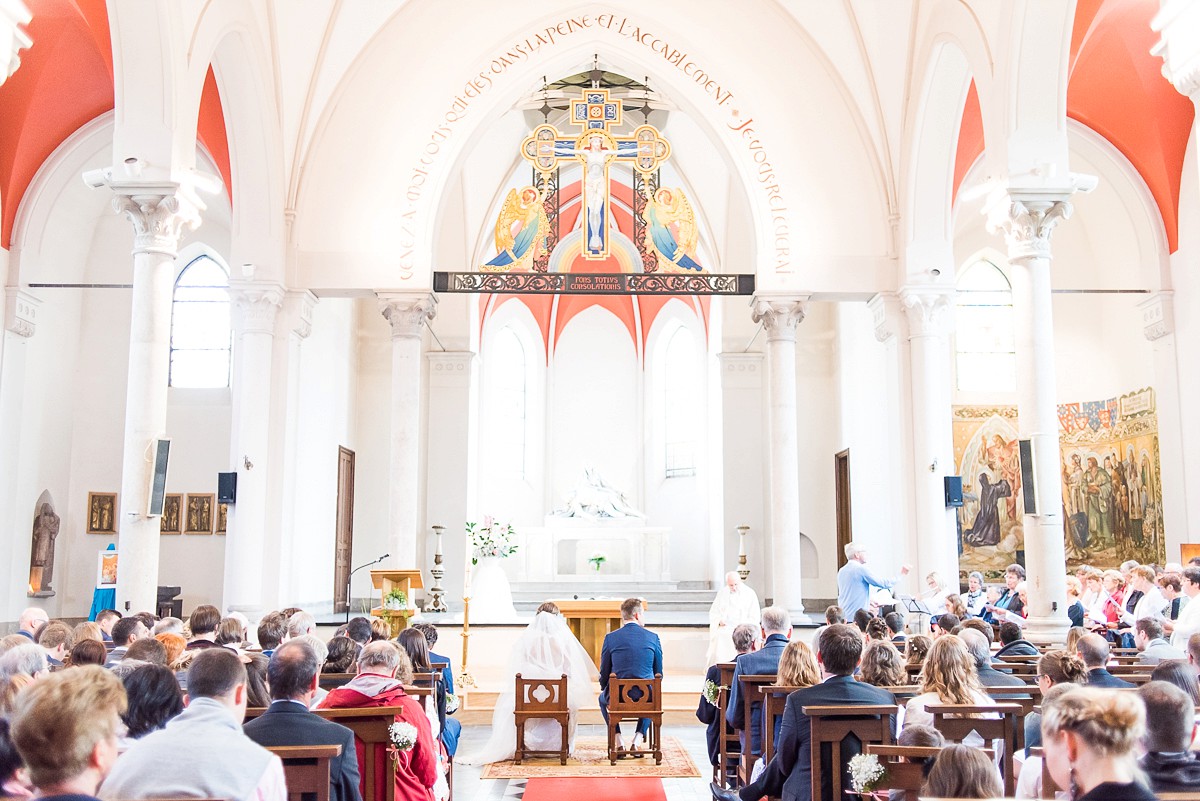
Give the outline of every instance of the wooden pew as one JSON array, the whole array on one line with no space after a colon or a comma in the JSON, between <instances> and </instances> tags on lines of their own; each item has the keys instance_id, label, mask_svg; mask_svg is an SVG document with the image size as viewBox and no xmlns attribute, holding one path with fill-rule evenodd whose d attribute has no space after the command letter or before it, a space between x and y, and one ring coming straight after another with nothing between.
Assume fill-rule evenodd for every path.
<instances>
[{"instance_id":1,"label":"wooden pew","mask_svg":"<svg viewBox=\"0 0 1200 801\"><path fill-rule=\"evenodd\" d=\"M719 673L718 717L721 722L719 743L720 747L720 765L714 769L714 780L724 787L736 787L738 765L740 750L740 740L736 730L725 723L735 663L718 663Z\"/></svg>"},{"instance_id":2,"label":"wooden pew","mask_svg":"<svg viewBox=\"0 0 1200 801\"><path fill-rule=\"evenodd\" d=\"M312 746L274 746L266 748L282 760L289 801L303 801L304 796L315 796L316 801L330 801L331 761L342 753L341 744Z\"/></svg>"},{"instance_id":3,"label":"wooden pew","mask_svg":"<svg viewBox=\"0 0 1200 801\"><path fill-rule=\"evenodd\" d=\"M756 703L762 704L759 688L775 683L777 678L776 674L750 674L739 676L740 685L739 690L745 727L742 731L741 755L738 767L738 777L739 787L749 784L755 758L751 748L752 706Z\"/></svg>"},{"instance_id":4,"label":"wooden pew","mask_svg":"<svg viewBox=\"0 0 1200 801\"><path fill-rule=\"evenodd\" d=\"M840 801L848 787L843 786L842 768L854 754L843 754L842 742L848 738L864 745L868 743L891 744L894 738L893 719L899 712L896 705L840 705L836 706L805 706L800 710L810 718L811 796L815 801L823 799L822 787L826 779L823 767L822 753L829 748L832 773L828 778L832 789L832 801Z\"/></svg>"},{"instance_id":5,"label":"wooden pew","mask_svg":"<svg viewBox=\"0 0 1200 801\"><path fill-rule=\"evenodd\" d=\"M762 731L763 753L762 757L764 765L770 762L775 752L775 724L783 715L786 705L787 698L792 692L804 688L772 685L765 685L758 688L762 699Z\"/></svg>"},{"instance_id":6,"label":"wooden pew","mask_svg":"<svg viewBox=\"0 0 1200 801\"><path fill-rule=\"evenodd\" d=\"M354 678L358 674L352 673L322 673L319 677L319 685L321 689L331 690L344 685Z\"/></svg>"},{"instance_id":7,"label":"wooden pew","mask_svg":"<svg viewBox=\"0 0 1200 801\"><path fill-rule=\"evenodd\" d=\"M1018 743L1017 732L1022 730L1023 713L1020 706L1014 703L997 703L986 705L926 704L926 710L934 717L933 725L949 741L960 742L972 732L976 732L985 742L999 740L1003 742L1002 765L1006 796L1012 796L1015 790L1014 753ZM999 718L982 718L976 716L991 713L999 713Z\"/></svg>"},{"instance_id":8,"label":"wooden pew","mask_svg":"<svg viewBox=\"0 0 1200 801\"><path fill-rule=\"evenodd\" d=\"M924 763L915 760L925 760L936 759L941 750L939 747L905 746L868 743L864 746L864 753L876 755L886 771L885 779L875 789L880 790L905 790L905 799L917 800L924 782ZM981 749L989 759L994 759L994 751L989 748Z\"/></svg>"}]
</instances>

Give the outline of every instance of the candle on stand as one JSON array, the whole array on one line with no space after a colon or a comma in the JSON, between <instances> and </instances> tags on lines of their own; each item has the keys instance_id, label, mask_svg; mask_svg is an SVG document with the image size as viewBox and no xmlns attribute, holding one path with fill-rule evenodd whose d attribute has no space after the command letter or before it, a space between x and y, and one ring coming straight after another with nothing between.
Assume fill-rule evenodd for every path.
<instances>
[{"instance_id":1,"label":"candle on stand","mask_svg":"<svg viewBox=\"0 0 1200 801\"><path fill-rule=\"evenodd\" d=\"M442 538L443 527L435 524L432 528L433 528L435 535L435 556L442 557L442 543L441 536Z\"/></svg>"},{"instance_id":2,"label":"candle on stand","mask_svg":"<svg viewBox=\"0 0 1200 801\"><path fill-rule=\"evenodd\" d=\"M464 553L464 563L465 567L464 574L464 585L463 595L464 599L470 598L471 584L472 560L472 546L469 532L466 537L466 541Z\"/></svg>"}]
</instances>

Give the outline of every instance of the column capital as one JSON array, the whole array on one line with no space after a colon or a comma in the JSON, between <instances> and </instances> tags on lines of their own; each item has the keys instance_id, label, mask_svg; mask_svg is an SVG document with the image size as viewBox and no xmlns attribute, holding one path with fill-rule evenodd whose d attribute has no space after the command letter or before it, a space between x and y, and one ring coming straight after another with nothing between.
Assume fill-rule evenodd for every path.
<instances>
[{"instance_id":1,"label":"column capital","mask_svg":"<svg viewBox=\"0 0 1200 801\"><path fill-rule=\"evenodd\" d=\"M809 296L790 294L764 294L755 295L751 300L752 318L754 322L763 324L767 332L768 340L795 340L796 326L805 318Z\"/></svg>"},{"instance_id":2,"label":"column capital","mask_svg":"<svg viewBox=\"0 0 1200 801\"><path fill-rule=\"evenodd\" d=\"M0 0L0 66L0 85L20 67L20 51L31 46L32 40L24 28L31 21L32 15L23 0Z\"/></svg>"},{"instance_id":3,"label":"column capital","mask_svg":"<svg viewBox=\"0 0 1200 801\"><path fill-rule=\"evenodd\" d=\"M392 339L405 338L420 338L421 326L436 316L437 296L431 293L397 293L377 292L380 311L392 326Z\"/></svg>"},{"instance_id":4,"label":"column capital","mask_svg":"<svg viewBox=\"0 0 1200 801\"><path fill-rule=\"evenodd\" d=\"M23 338L31 338L36 331L36 317L38 308L42 301L25 290L13 287L8 289L5 294L4 325L5 329Z\"/></svg>"},{"instance_id":5,"label":"column capital","mask_svg":"<svg viewBox=\"0 0 1200 801\"><path fill-rule=\"evenodd\" d=\"M273 334L276 315L279 310L285 294L284 288L279 284L271 282L253 282L235 281L230 283L230 295L235 311L235 326L242 332Z\"/></svg>"},{"instance_id":6,"label":"column capital","mask_svg":"<svg viewBox=\"0 0 1200 801\"><path fill-rule=\"evenodd\" d=\"M940 337L948 334L950 326L950 316L948 312L952 305L954 290L946 288L920 287L918 288L903 288L899 294L899 298L906 314L910 338L919 337Z\"/></svg>"},{"instance_id":7,"label":"column capital","mask_svg":"<svg viewBox=\"0 0 1200 801\"><path fill-rule=\"evenodd\" d=\"M1200 99L1200 44L1196 36L1200 29L1200 8L1191 0L1164 0L1151 22L1151 28L1160 34L1160 38L1150 50L1151 54L1163 58L1162 73L1180 93L1196 101Z\"/></svg>"},{"instance_id":8,"label":"column capital","mask_svg":"<svg viewBox=\"0 0 1200 801\"><path fill-rule=\"evenodd\" d=\"M200 207L179 193L168 190L164 192L142 194L138 193L119 193L112 201L114 210L124 215L134 225L135 235L133 254L158 253L173 257L177 255L179 240L183 234L197 227L200 222Z\"/></svg>"},{"instance_id":9,"label":"column capital","mask_svg":"<svg viewBox=\"0 0 1200 801\"><path fill-rule=\"evenodd\" d=\"M902 311L899 294L892 292L881 292L872 297L868 302L868 308L872 315L875 328L875 338L880 342L887 342L896 334Z\"/></svg>"},{"instance_id":10,"label":"column capital","mask_svg":"<svg viewBox=\"0 0 1200 801\"><path fill-rule=\"evenodd\" d=\"M993 233L1002 232L1005 236L1010 260L1037 259L1047 259L1051 258L1050 237L1057 223L1070 217L1073 207L1067 199L1071 192L1019 192L1014 190L997 195L988 205L985 212L988 216L987 227Z\"/></svg>"},{"instance_id":11,"label":"column capital","mask_svg":"<svg viewBox=\"0 0 1200 801\"><path fill-rule=\"evenodd\" d=\"M286 326L301 339L305 339L311 334L313 313L319 300L312 292L305 290L299 291L290 291L286 293L283 302L283 308L287 319Z\"/></svg>"},{"instance_id":12,"label":"column capital","mask_svg":"<svg viewBox=\"0 0 1200 801\"><path fill-rule=\"evenodd\" d=\"M1146 300L1139 303L1138 307L1142 314L1143 332L1146 339L1150 341L1154 341L1174 333L1173 292L1165 290L1154 293Z\"/></svg>"}]
</instances>

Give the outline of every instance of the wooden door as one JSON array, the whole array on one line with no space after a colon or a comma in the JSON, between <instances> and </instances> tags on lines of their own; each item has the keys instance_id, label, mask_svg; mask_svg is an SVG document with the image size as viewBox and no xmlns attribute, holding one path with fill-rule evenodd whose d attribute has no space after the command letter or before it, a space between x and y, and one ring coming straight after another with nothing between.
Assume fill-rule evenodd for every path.
<instances>
[{"instance_id":1,"label":"wooden door","mask_svg":"<svg viewBox=\"0 0 1200 801\"><path fill-rule=\"evenodd\" d=\"M852 521L849 450L847 449L835 454L835 501L837 536L837 557L839 570L847 561L844 551L844 546L852 541Z\"/></svg>"},{"instance_id":2,"label":"wooden door","mask_svg":"<svg viewBox=\"0 0 1200 801\"><path fill-rule=\"evenodd\" d=\"M349 601L347 584L350 574L352 553L354 494L355 452L339 445L338 454L337 500L336 513L334 591L334 613L343 613L348 611Z\"/></svg>"}]
</instances>

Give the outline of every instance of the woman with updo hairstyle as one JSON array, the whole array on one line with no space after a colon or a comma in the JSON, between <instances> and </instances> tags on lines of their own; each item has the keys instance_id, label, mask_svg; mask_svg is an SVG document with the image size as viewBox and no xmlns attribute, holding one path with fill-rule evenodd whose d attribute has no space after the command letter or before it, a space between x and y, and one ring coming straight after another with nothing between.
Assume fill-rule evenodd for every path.
<instances>
[{"instance_id":1,"label":"woman with updo hairstyle","mask_svg":"<svg viewBox=\"0 0 1200 801\"><path fill-rule=\"evenodd\" d=\"M907 702L904 726L919 724L933 725L933 715L925 708L929 704L954 704L987 705L992 703L979 680L974 658L958 636L946 634L934 641L924 663L920 683L921 693ZM965 744L976 746L981 745L983 740L973 733L964 740ZM985 717L996 716L990 713Z\"/></svg>"},{"instance_id":2,"label":"woman with updo hairstyle","mask_svg":"<svg viewBox=\"0 0 1200 801\"><path fill-rule=\"evenodd\" d=\"M1067 650L1046 651L1038 660L1036 682L1043 695L1052 687L1065 684L1083 685L1087 683L1087 668L1075 651ZM1041 714L1032 710L1024 718L1025 752L1027 756L1030 749L1041 745Z\"/></svg>"},{"instance_id":3,"label":"woman with updo hairstyle","mask_svg":"<svg viewBox=\"0 0 1200 801\"><path fill-rule=\"evenodd\" d=\"M878 617L874 617L869 621L865 632L868 641L890 641L891 637L890 631L884 619Z\"/></svg>"},{"instance_id":4,"label":"woman with updo hairstyle","mask_svg":"<svg viewBox=\"0 0 1200 801\"><path fill-rule=\"evenodd\" d=\"M546 612L555 615L562 615L559 608L553 601L545 601L535 611L535 615L540 612Z\"/></svg>"},{"instance_id":5,"label":"woman with updo hairstyle","mask_svg":"<svg viewBox=\"0 0 1200 801\"><path fill-rule=\"evenodd\" d=\"M107 659L107 650L101 641L90 639L86 639L75 642L68 654L66 664L70 666L95 665L104 666Z\"/></svg>"},{"instance_id":6,"label":"woman with updo hairstyle","mask_svg":"<svg viewBox=\"0 0 1200 801\"><path fill-rule=\"evenodd\" d=\"M881 687L890 687L906 684L906 671L899 651L888 641L872 641L867 644L862 656L857 681Z\"/></svg>"},{"instance_id":7,"label":"woman with updo hairstyle","mask_svg":"<svg viewBox=\"0 0 1200 801\"><path fill-rule=\"evenodd\" d=\"M983 751L964 745L952 743L944 746L933 763L920 797L955 799L987 799L1003 796L1004 789L997 766Z\"/></svg>"},{"instance_id":8,"label":"woman with updo hairstyle","mask_svg":"<svg viewBox=\"0 0 1200 801\"><path fill-rule=\"evenodd\" d=\"M347 673L354 672L353 666L358 652L357 644L349 638L343 635L334 637L328 641L328 655L322 669L322 673Z\"/></svg>"},{"instance_id":9,"label":"woman with updo hairstyle","mask_svg":"<svg viewBox=\"0 0 1200 801\"><path fill-rule=\"evenodd\" d=\"M779 662L775 686L800 688L813 686L820 683L821 679L820 670L816 659L810 647L801 641L791 641L786 646ZM776 723L783 722L781 717Z\"/></svg>"},{"instance_id":10,"label":"woman with updo hairstyle","mask_svg":"<svg viewBox=\"0 0 1200 801\"><path fill-rule=\"evenodd\" d=\"M1118 690L1078 687L1056 696L1042 704L1042 740L1046 763L1051 776L1058 786L1067 790L1072 801L1154 801L1155 795L1142 783L1143 777L1137 766L1137 750L1145 731L1145 707L1135 694Z\"/></svg>"},{"instance_id":11,"label":"woman with updo hairstyle","mask_svg":"<svg viewBox=\"0 0 1200 801\"><path fill-rule=\"evenodd\" d=\"M906 665L923 665L930 649L932 645L932 638L927 635L914 635L907 638L905 655L906 657Z\"/></svg>"}]
</instances>

